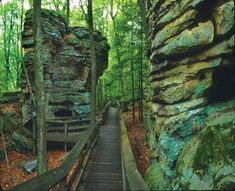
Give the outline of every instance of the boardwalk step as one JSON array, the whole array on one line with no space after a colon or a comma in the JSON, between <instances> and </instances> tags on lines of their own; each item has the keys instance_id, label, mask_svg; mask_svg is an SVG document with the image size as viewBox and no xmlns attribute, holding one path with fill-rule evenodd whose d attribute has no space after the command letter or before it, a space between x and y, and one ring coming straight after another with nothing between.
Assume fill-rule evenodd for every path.
<instances>
[{"instance_id":1,"label":"boardwalk step","mask_svg":"<svg viewBox=\"0 0 235 191\"><path fill-rule=\"evenodd\" d=\"M102 172L107 173L111 172L116 173L120 173L122 172L122 168L121 165L104 165L98 164L100 165L96 165L89 163L91 164L87 164L86 170L90 172Z\"/></svg>"},{"instance_id":2,"label":"boardwalk step","mask_svg":"<svg viewBox=\"0 0 235 191\"><path fill-rule=\"evenodd\" d=\"M89 191L119 191L123 189L122 186L122 182L109 182L107 183L82 183L80 187L80 190Z\"/></svg>"},{"instance_id":3,"label":"boardwalk step","mask_svg":"<svg viewBox=\"0 0 235 191\"><path fill-rule=\"evenodd\" d=\"M122 181L122 174L120 173L112 173L96 172L88 172L86 170L83 176L83 181L90 182L98 182L103 183L101 182L117 181Z\"/></svg>"},{"instance_id":4,"label":"boardwalk step","mask_svg":"<svg viewBox=\"0 0 235 191\"><path fill-rule=\"evenodd\" d=\"M81 185L79 186L79 190L104 191L111 191L115 190L119 191L123 190L122 175L122 168L120 140L121 135L119 126L118 125L118 109L111 107L106 120L105 125L100 128L100 133L98 141L93 149L86 166L82 179Z\"/></svg>"}]
</instances>

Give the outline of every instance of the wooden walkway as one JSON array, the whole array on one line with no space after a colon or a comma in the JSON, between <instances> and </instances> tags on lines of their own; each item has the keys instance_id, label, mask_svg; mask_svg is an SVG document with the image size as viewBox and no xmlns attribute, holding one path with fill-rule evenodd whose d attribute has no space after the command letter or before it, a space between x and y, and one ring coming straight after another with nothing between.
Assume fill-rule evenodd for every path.
<instances>
[{"instance_id":1,"label":"wooden walkway","mask_svg":"<svg viewBox=\"0 0 235 191\"><path fill-rule=\"evenodd\" d=\"M110 106L108 113L105 123L100 129L100 136L97 143L92 152L88 161L78 190L86 191L90 190L99 191L97 190L104 191L119 191L123 190L122 171L121 148L121 139L119 123L118 118L118 109Z\"/></svg>"}]
</instances>

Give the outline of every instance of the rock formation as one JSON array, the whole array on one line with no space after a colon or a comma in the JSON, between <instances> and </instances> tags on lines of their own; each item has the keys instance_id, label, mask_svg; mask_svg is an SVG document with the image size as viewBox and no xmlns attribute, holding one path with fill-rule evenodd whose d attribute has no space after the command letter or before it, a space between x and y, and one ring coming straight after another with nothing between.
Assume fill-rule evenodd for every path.
<instances>
[{"instance_id":1,"label":"rock formation","mask_svg":"<svg viewBox=\"0 0 235 191\"><path fill-rule=\"evenodd\" d=\"M147 18L149 35L148 40L148 52L150 72L149 76L153 92L151 113L153 118L150 125L146 129L153 162L146 175L146 180L152 189L223 189L235 189L235 100L235 77L234 50L234 0L207 0L147 0L148 12Z\"/></svg>"},{"instance_id":2,"label":"rock formation","mask_svg":"<svg viewBox=\"0 0 235 191\"><path fill-rule=\"evenodd\" d=\"M91 62L90 58L89 37L89 32L87 28L79 27L68 27L65 19L54 11L48 10L42 10L42 20L44 61L44 73L46 102L46 113L48 118L52 118L56 116L69 116L80 115L85 113L89 113L90 109L89 105L90 89L90 68ZM32 10L27 11L24 26L24 30L22 34L22 45L24 48L24 62L29 79L34 91L33 76L33 49L34 45L32 19ZM95 31L94 36L96 42L97 72L97 77L101 76L103 72L107 68L108 62L108 54L109 46L106 38L102 36L100 32ZM27 122L34 110L32 106L32 98L30 94L25 74L23 73L21 86L24 96L22 110L24 122Z\"/></svg>"}]
</instances>

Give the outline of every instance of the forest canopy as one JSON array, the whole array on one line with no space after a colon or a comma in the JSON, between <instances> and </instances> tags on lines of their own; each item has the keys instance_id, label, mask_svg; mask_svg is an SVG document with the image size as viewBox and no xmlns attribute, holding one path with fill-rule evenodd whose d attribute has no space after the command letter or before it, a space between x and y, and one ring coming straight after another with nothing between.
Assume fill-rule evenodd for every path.
<instances>
[{"instance_id":1,"label":"forest canopy","mask_svg":"<svg viewBox=\"0 0 235 191\"><path fill-rule=\"evenodd\" d=\"M108 42L111 48L109 52L109 67L101 78L102 88L106 99L110 99L114 97L122 97L123 101L130 101L133 96L136 99L142 95L142 84L146 87L147 64L147 60L145 52L146 47L145 40L145 20L143 15L145 7L141 6L141 0L93 0L93 10L94 28L99 31L108 38ZM32 8L32 0L1 0L0 11L0 92L16 90L20 88L21 73L24 72L22 68L24 52L21 46L21 33L23 29L25 14L28 9ZM57 13L62 15L66 19L70 26L83 26L87 27L87 0L82 0L78 1L72 0L42 0L42 8L47 9L56 10Z\"/></svg>"}]
</instances>

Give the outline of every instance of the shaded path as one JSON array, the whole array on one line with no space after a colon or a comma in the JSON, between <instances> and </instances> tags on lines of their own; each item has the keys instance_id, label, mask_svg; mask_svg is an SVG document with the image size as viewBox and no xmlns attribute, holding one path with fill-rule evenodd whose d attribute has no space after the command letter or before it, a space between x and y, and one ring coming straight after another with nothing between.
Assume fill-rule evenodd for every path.
<instances>
[{"instance_id":1,"label":"shaded path","mask_svg":"<svg viewBox=\"0 0 235 191\"><path fill-rule=\"evenodd\" d=\"M120 131L118 117L118 109L110 106L108 113L105 123L100 129L100 136L98 141L91 154L89 159L82 179L81 184L78 190L103 190L101 191L110 190L119 190L117 191L123 190L122 173L121 147L120 138Z\"/></svg>"}]
</instances>

